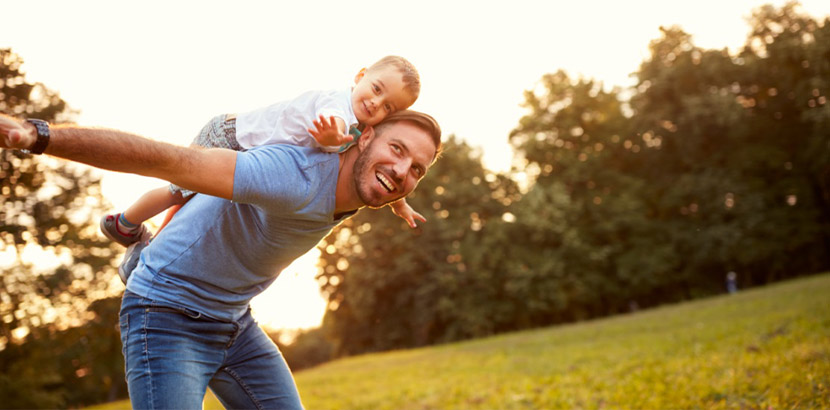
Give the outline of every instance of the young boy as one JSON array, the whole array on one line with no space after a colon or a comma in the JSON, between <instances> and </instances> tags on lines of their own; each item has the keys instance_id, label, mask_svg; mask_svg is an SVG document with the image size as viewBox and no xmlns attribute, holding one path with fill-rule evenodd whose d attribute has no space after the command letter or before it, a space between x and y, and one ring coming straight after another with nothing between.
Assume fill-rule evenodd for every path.
<instances>
[{"instance_id":1,"label":"young boy","mask_svg":"<svg viewBox=\"0 0 830 410\"><path fill-rule=\"evenodd\" d=\"M204 128L192 144L204 147L233 149L237 151L267 144L287 144L317 147L329 152L337 152L349 148L353 142L353 134L359 136L358 125L373 127L393 112L405 109L412 105L418 97L420 89L419 75L413 66L403 57L387 56L366 69L361 69L355 78L355 85L349 90L307 92L294 99L242 114L215 117ZM123 213L103 216L100 224L102 232L109 238L126 247L148 235L144 221L173 206L185 203L194 193L173 185L149 191ZM425 223L425 218L410 207L402 198L391 205L393 212L415 228L415 218Z\"/></svg>"}]
</instances>

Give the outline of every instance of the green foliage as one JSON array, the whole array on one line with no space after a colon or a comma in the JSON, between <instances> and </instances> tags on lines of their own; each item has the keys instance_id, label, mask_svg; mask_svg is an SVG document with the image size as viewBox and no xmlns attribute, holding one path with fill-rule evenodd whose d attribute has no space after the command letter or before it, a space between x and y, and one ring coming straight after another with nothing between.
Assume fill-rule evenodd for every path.
<instances>
[{"instance_id":1,"label":"green foliage","mask_svg":"<svg viewBox=\"0 0 830 410\"><path fill-rule=\"evenodd\" d=\"M744 284L764 283L799 272L813 272L828 266L830 218L827 190L828 129L821 124L830 109L823 100L830 77L827 60L830 50L826 42L815 41L830 32L830 26L797 13L797 5L791 3L778 10L768 7L756 11L751 22L753 31L743 52L735 58L723 52L701 50L692 44L687 34L677 29L665 29L663 38L651 44L653 58L643 63L639 72L638 94L632 99L636 134L659 145L643 151L636 175L649 182L647 195L659 199L652 207L656 222L666 224L676 251L686 262L677 270L687 292L694 292L694 288L710 288L721 280L724 270L744 271ZM692 285L696 276L709 274L708 278Z\"/></svg>"},{"instance_id":2,"label":"green foliage","mask_svg":"<svg viewBox=\"0 0 830 410\"><path fill-rule=\"evenodd\" d=\"M95 217L105 211L98 178L86 169L65 164L46 157L36 157L9 150L0 153L0 248L3 274L0 278L0 368L5 369L0 379L0 393L4 406L23 408L36 407L64 407L114 398L123 394L123 372L116 323L118 302L106 298L119 293L122 288L115 278L114 258L118 255L115 247L99 236ZM22 60L8 49L0 51L0 111L12 115L36 118L57 122L68 120L74 114L57 94L40 84L27 83L20 68Z\"/></svg>"},{"instance_id":3,"label":"green foliage","mask_svg":"<svg viewBox=\"0 0 830 410\"><path fill-rule=\"evenodd\" d=\"M390 212L362 212L325 241L321 284L331 303L324 325L338 355L424 345L610 314L723 292L726 272L736 271L741 286L751 286L830 268L830 107L825 100L830 81L830 25L800 14L796 3L780 8L764 7L754 13L747 45L738 55L695 47L690 35L677 28L661 28L662 36L650 43L651 55L635 74L639 83L631 90L610 89L587 78L571 79L563 70L543 76L537 87L525 93L527 113L508 137L518 153L518 170L532 182L523 193L507 176L487 174L473 150L451 138L447 155L438 162L411 199L416 209L429 211L429 222L411 233Z\"/></svg>"},{"instance_id":4,"label":"green foliage","mask_svg":"<svg viewBox=\"0 0 830 410\"><path fill-rule=\"evenodd\" d=\"M312 409L599 409L710 409L827 408L830 403L830 306L825 298L830 292L830 275L826 274L743 292L594 321L502 335L479 340L427 348L367 355L339 360L295 375L305 407Z\"/></svg>"},{"instance_id":5,"label":"green foliage","mask_svg":"<svg viewBox=\"0 0 830 410\"><path fill-rule=\"evenodd\" d=\"M489 318L491 310L479 301L498 290L493 287L492 271L473 268L492 249L498 252L498 242L489 236L518 191L514 183L506 178L486 174L479 157L470 147L452 137L445 144L443 158L436 163L407 201L429 221L413 231L388 210L362 211L333 231L323 244L322 270L319 278L331 303L323 323L327 331L335 336L335 352L339 355L409 346L416 346L467 337L491 334L494 330Z\"/></svg>"},{"instance_id":6,"label":"green foliage","mask_svg":"<svg viewBox=\"0 0 830 410\"><path fill-rule=\"evenodd\" d=\"M269 333L269 336L278 347L289 367L293 371L309 368L328 361L332 360L334 357L333 345L326 336L325 331L321 328L314 328L312 329L302 330L294 334L290 343L282 343L282 332L275 332Z\"/></svg>"}]
</instances>

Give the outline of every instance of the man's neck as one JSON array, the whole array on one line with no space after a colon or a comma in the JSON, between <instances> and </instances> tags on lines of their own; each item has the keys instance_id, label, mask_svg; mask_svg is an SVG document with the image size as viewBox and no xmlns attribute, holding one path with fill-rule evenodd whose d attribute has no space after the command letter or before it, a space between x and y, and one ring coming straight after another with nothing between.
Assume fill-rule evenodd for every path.
<instances>
[{"instance_id":1,"label":"man's neck","mask_svg":"<svg viewBox=\"0 0 830 410\"><path fill-rule=\"evenodd\" d=\"M339 154L339 166L338 177L335 196L335 215L353 211L365 206L357 195L357 190L354 184L354 178L353 173L355 160L359 152L358 147L354 147Z\"/></svg>"}]
</instances>

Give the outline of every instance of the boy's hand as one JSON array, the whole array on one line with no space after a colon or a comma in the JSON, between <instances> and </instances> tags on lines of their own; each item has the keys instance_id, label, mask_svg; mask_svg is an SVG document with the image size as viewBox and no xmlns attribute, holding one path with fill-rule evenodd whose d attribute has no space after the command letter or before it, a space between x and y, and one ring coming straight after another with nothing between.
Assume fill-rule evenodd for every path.
<instances>
[{"instance_id":1,"label":"boy's hand","mask_svg":"<svg viewBox=\"0 0 830 410\"><path fill-rule=\"evenodd\" d=\"M414 219L420 220L422 222L426 222L426 220L422 215L415 211L406 203L405 199L401 199L397 201L390 204L390 206L394 214L405 220L411 228L416 228L417 226Z\"/></svg>"},{"instance_id":2,"label":"boy's hand","mask_svg":"<svg viewBox=\"0 0 830 410\"><path fill-rule=\"evenodd\" d=\"M36 135L22 123L11 117L0 114L0 148L24 149L30 147L35 143Z\"/></svg>"},{"instance_id":3,"label":"boy's hand","mask_svg":"<svg viewBox=\"0 0 830 410\"><path fill-rule=\"evenodd\" d=\"M309 128L308 131L321 146L340 146L353 140L353 137L344 133L344 130L341 130L334 116L332 116L327 120L324 116L320 115L318 120L312 121L316 129Z\"/></svg>"}]
</instances>

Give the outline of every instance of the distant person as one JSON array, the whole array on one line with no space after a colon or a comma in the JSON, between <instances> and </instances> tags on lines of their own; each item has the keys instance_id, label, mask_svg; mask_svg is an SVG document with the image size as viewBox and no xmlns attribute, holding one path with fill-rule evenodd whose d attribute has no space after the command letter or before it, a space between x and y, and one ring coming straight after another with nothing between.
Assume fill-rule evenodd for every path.
<instances>
[{"instance_id":1,"label":"distant person","mask_svg":"<svg viewBox=\"0 0 830 410\"><path fill-rule=\"evenodd\" d=\"M286 144L316 147L332 153L350 147L353 139L352 134L359 135L357 127L374 126L390 114L410 107L418 98L420 90L419 75L411 63L402 57L388 56L368 67L361 69L354 79L355 85L350 89L307 92L291 100L280 102L250 112L217 116L208 122L193 142L195 146L241 150L269 144ZM101 230L110 239L124 246L128 246L148 236L144 222L168 208L183 204L195 193L171 184L170 188L160 188L147 192L123 212L104 216L100 223ZM416 212L402 199L391 205L395 214L406 220L411 227L415 227L415 219L425 221L424 217Z\"/></svg>"},{"instance_id":2,"label":"distant person","mask_svg":"<svg viewBox=\"0 0 830 410\"><path fill-rule=\"evenodd\" d=\"M53 126L37 120L20 121L0 114L0 148L26 149L35 154L44 153L106 169L164 179L183 188L198 192L141 253L136 269L129 275L120 313L120 325L129 391L133 409L200 409L207 387L211 389L226 408L297 409L303 408L292 375L278 349L251 317L249 301L271 284L286 266L315 246L332 228L365 206L380 207L401 199L413 191L441 150L440 129L432 116L405 110L389 114L383 122L365 128L354 148L336 154L313 148L278 144L260 146L246 151L178 147L115 130L62 125Z\"/></svg>"},{"instance_id":3,"label":"distant person","mask_svg":"<svg viewBox=\"0 0 830 410\"><path fill-rule=\"evenodd\" d=\"M727 290L729 294L733 294L737 292L738 291L737 284L737 274L733 271L731 271L727 273L726 278L726 284Z\"/></svg>"}]
</instances>

